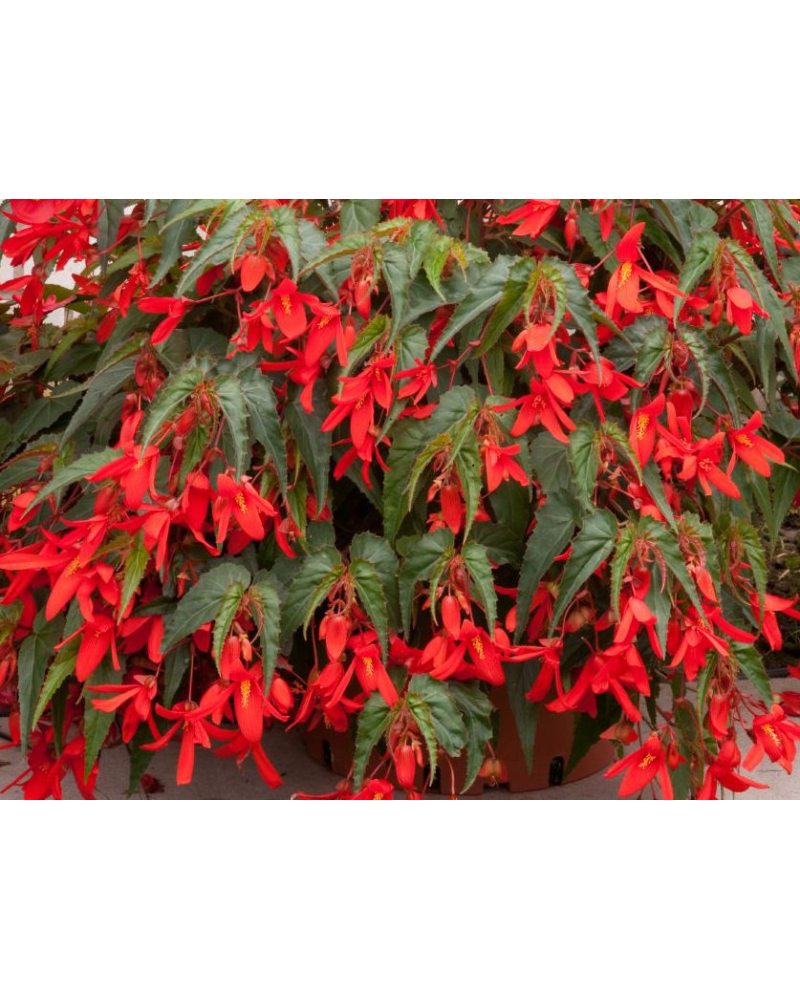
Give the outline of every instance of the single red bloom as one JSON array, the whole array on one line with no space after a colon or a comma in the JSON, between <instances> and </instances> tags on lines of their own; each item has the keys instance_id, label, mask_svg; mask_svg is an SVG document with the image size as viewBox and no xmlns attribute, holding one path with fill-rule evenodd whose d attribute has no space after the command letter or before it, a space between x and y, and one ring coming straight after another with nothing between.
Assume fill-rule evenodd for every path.
<instances>
[{"instance_id":1,"label":"single red bloom","mask_svg":"<svg viewBox=\"0 0 800 1000\"><path fill-rule=\"evenodd\" d=\"M739 286L733 286L726 289L726 318L729 324L737 326L743 335L747 336L752 332L753 313L765 318L769 318L769 314L762 309L747 290Z\"/></svg>"},{"instance_id":2,"label":"single red bloom","mask_svg":"<svg viewBox=\"0 0 800 1000\"><path fill-rule=\"evenodd\" d=\"M486 437L482 448L486 471L487 490L489 494L499 487L502 482L512 478L522 486L528 486L530 482L528 477L520 465L511 457L520 453L520 444L503 447L494 443Z\"/></svg>"},{"instance_id":3,"label":"single red bloom","mask_svg":"<svg viewBox=\"0 0 800 1000\"><path fill-rule=\"evenodd\" d=\"M763 426L763 416L758 410L741 429L732 430L727 435L735 456L740 458L762 476L771 477L771 468L768 461L785 463L785 456L782 450L767 440L758 436L755 432Z\"/></svg>"},{"instance_id":4,"label":"single red bloom","mask_svg":"<svg viewBox=\"0 0 800 1000\"><path fill-rule=\"evenodd\" d=\"M92 699L92 705L96 710L113 713L126 704L122 727L122 739L127 744L136 733L141 722L146 721L150 724L151 731L156 739L161 738L153 720L152 704L157 692L157 683L155 675L134 674L133 683L115 685L111 684L90 686L88 690L96 693L113 694L111 698Z\"/></svg>"},{"instance_id":5,"label":"single red bloom","mask_svg":"<svg viewBox=\"0 0 800 1000\"><path fill-rule=\"evenodd\" d=\"M289 339L294 339L302 335L307 326L307 318L304 304L318 301L315 297L299 292L294 282L287 278L280 282L268 301L279 329L284 336Z\"/></svg>"},{"instance_id":6,"label":"single red bloom","mask_svg":"<svg viewBox=\"0 0 800 1000\"><path fill-rule=\"evenodd\" d=\"M669 296L685 298L684 293L678 291L677 286L654 273L642 267L637 263L641 256L639 245L646 224L642 222L635 225L624 234L615 248L615 255L620 263L612 275L608 285L605 308L607 315L613 316L616 304L626 311L636 314L644 311L639 299L640 281L644 281L656 289Z\"/></svg>"},{"instance_id":7,"label":"single red bloom","mask_svg":"<svg viewBox=\"0 0 800 1000\"><path fill-rule=\"evenodd\" d=\"M743 765L746 770L751 771L758 765L766 754L773 763L777 763L790 775L796 754L795 742L800 738L800 726L787 719L784 709L779 704L773 704L768 714L758 716L753 719L753 732L755 742L746 756Z\"/></svg>"},{"instance_id":8,"label":"single red bloom","mask_svg":"<svg viewBox=\"0 0 800 1000\"><path fill-rule=\"evenodd\" d=\"M731 791L737 793L745 791L749 788L765 789L770 786L753 781L743 776L735 770L739 765L741 758L740 752L734 740L728 739L722 745L713 763L707 768L703 785L698 795L698 800L707 800L716 798L718 784Z\"/></svg>"},{"instance_id":9,"label":"single red bloom","mask_svg":"<svg viewBox=\"0 0 800 1000\"><path fill-rule=\"evenodd\" d=\"M185 298L174 298L163 296L144 296L135 302L140 311L151 314L167 313L166 318L160 322L153 332L151 340L154 345L165 342L194 304L192 300Z\"/></svg>"},{"instance_id":10,"label":"single red bloom","mask_svg":"<svg viewBox=\"0 0 800 1000\"><path fill-rule=\"evenodd\" d=\"M605 778L611 778L621 773L626 772L618 791L621 797L626 797L640 791L657 777L661 788L663 798L669 800L674 798L672 786L667 767L667 753L657 733L652 733L641 747L614 764L605 773Z\"/></svg>"},{"instance_id":11,"label":"single red bloom","mask_svg":"<svg viewBox=\"0 0 800 1000\"><path fill-rule=\"evenodd\" d=\"M512 235L527 236L535 239L541 234L557 211L559 206L559 199L536 199L527 201L524 205L496 219L499 224L510 224L519 223Z\"/></svg>"},{"instance_id":12,"label":"single red bloom","mask_svg":"<svg viewBox=\"0 0 800 1000\"><path fill-rule=\"evenodd\" d=\"M665 404L665 396L661 393L651 403L636 410L632 417L629 432L629 442L642 467L647 463L653 451L656 437L656 418L663 412Z\"/></svg>"},{"instance_id":13,"label":"single red bloom","mask_svg":"<svg viewBox=\"0 0 800 1000\"><path fill-rule=\"evenodd\" d=\"M233 516L247 536L254 540L261 540L266 536L262 516L273 517L277 514L274 507L257 492L252 485L248 476L242 476L238 483L228 475L222 473L217 476L217 495L213 507L213 515L217 528L216 540L218 545L225 541L228 534L231 516Z\"/></svg>"}]
</instances>

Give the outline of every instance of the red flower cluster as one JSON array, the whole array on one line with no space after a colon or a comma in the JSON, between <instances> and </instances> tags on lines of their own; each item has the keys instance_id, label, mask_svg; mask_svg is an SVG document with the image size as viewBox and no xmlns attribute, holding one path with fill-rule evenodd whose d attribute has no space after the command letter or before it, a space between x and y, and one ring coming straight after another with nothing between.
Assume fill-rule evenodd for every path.
<instances>
[{"instance_id":1,"label":"red flower cluster","mask_svg":"<svg viewBox=\"0 0 800 1000\"><path fill-rule=\"evenodd\" d=\"M800 487L798 364L800 360L800 215L794 202L587 200L431 200L164 202L43 199L0 204L0 254L19 273L0 286L0 408L0 708L10 712L12 744L23 748L29 766L9 784L29 798L61 795L64 778L92 797L102 749L127 744L134 791L153 755L175 742L179 785L192 781L197 748L253 765L271 789L282 781L265 748L273 726L328 730L352 740L352 767L329 798L417 798L444 772L454 793L453 760L460 757L467 782L508 780L495 735L536 706L577 715L576 749L602 738L617 745L620 793L703 798L765 786L747 776L765 757L791 773L800 731L800 692L772 693L762 657L782 650L781 616L800 619L795 596L770 575L764 541L774 544ZM491 690L510 678L511 715L495 723ZM65 292L48 279L65 266L80 272Z\"/></svg>"}]
</instances>

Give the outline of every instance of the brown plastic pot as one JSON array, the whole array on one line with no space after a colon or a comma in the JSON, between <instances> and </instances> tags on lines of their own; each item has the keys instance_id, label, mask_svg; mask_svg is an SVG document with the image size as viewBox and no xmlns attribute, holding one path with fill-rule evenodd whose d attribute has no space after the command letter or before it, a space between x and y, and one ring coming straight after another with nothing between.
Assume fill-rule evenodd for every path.
<instances>
[{"instance_id":1,"label":"brown plastic pot","mask_svg":"<svg viewBox=\"0 0 800 1000\"><path fill-rule=\"evenodd\" d=\"M505 686L491 689L490 696L499 713L498 737L495 753L506 766L507 780L502 784L513 793L532 791L579 780L595 773L610 765L614 759L613 745L606 741L601 741L592 747L569 774L564 775L572 748L575 720L575 713L554 713L542 708L539 714L534 746L532 771L528 771ZM350 732L340 733L319 726L305 734L306 747L311 758L344 778L348 774L353 762L354 742ZM439 767L437 771L440 792L450 794L453 785L459 792L466 776L466 759L464 754L451 760L453 777L449 766ZM480 795L485 787L497 784L479 776L465 794ZM367 771L377 766L381 758L375 753Z\"/></svg>"}]
</instances>

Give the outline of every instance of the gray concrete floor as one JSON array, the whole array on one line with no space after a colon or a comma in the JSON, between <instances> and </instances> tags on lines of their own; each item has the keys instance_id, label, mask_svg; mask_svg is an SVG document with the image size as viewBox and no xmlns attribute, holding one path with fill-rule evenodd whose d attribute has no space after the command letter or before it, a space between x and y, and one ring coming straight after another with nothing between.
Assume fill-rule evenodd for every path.
<instances>
[{"instance_id":1,"label":"gray concrete floor","mask_svg":"<svg viewBox=\"0 0 800 1000\"><path fill-rule=\"evenodd\" d=\"M148 772L161 781L165 790L149 797L156 799L182 800L203 799L221 800L228 799L287 799L296 791L319 795L332 791L338 778L327 769L314 762L306 753L301 734L294 729L291 733L276 727L265 735L264 748L285 782L275 792L264 785L250 757L240 766L228 759L221 759L198 747L196 753L194 779L191 785L179 787L174 783L179 745L175 741L155 756ZM619 779L606 780L601 773L580 781L535 792L513 795L501 788L485 791L482 799L576 799L587 800L616 799ZM768 790L751 790L736 799L800 799L800 763L790 776L766 759L751 776L770 785ZM103 752L96 794L98 799L125 799L128 785L128 755L125 747L116 747ZM4 787L26 767L22 753L13 749L0 751L0 787ZM63 783L64 798L81 798L70 775ZM2 799L22 799L22 792L14 787ZM786 680L774 680L773 687L778 690L791 685ZM143 792L135 797L144 798Z\"/></svg>"}]
</instances>

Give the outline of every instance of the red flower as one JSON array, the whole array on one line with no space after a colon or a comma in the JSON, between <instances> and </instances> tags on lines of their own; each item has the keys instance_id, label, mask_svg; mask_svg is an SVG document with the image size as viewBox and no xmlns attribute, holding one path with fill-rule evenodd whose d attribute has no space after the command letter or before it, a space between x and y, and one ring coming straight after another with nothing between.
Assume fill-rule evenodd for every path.
<instances>
[{"instance_id":1,"label":"red flower","mask_svg":"<svg viewBox=\"0 0 800 1000\"><path fill-rule=\"evenodd\" d=\"M609 768L605 774L605 778L611 778L621 773L626 772L618 791L620 796L626 797L640 791L654 779L658 779L664 799L674 799L673 790L667 767L667 753L657 733L652 733L641 748L624 757Z\"/></svg>"},{"instance_id":2,"label":"red flower","mask_svg":"<svg viewBox=\"0 0 800 1000\"><path fill-rule=\"evenodd\" d=\"M784 710L779 704L773 704L768 714L758 716L753 719L753 732L755 742L746 756L743 765L746 770L751 771L758 765L766 754L773 763L778 763L787 773L791 775L793 762L796 755L795 741L800 739L800 726L788 720Z\"/></svg>"},{"instance_id":3,"label":"red flower","mask_svg":"<svg viewBox=\"0 0 800 1000\"><path fill-rule=\"evenodd\" d=\"M299 292L294 282L287 278L280 282L268 301L279 329L284 336L289 339L294 339L302 335L307 326L307 318L305 310L305 303L317 302L315 297Z\"/></svg>"},{"instance_id":4,"label":"red flower","mask_svg":"<svg viewBox=\"0 0 800 1000\"><path fill-rule=\"evenodd\" d=\"M10 199L11 212L19 222L32 225L38 225L50 221L53 217L66 211L73 204L73 199Z\"/></svg>"},{"instance_id":5,"label":"red flower","mask_svg":"<svg viewBox=\"0 0 800 1000\"><path fill-rule=\"evenodd\" d=\"M214 521L217 527L216 538L218 546L224 542L228 534L231 516L235 518L244 533L253 540L261 540L266 536L262 516L273 517L277 514L274 507L257 492L250 483L249 477L243 476L238 483L228 475L222 473L217 476L217 497L214 502L213 509Z\"/></svg>"},{"instance_id":6,"label":"red flower","mask_svg":"<svg viewBox=\"0 0 800 1000\"><path fill-rule=\"evenodd\" d=\"M636 410L632 417L629 432L629 442L642 467L647 463L653 451L656 435L656 418L663 412L665 404L665 396L661 394L649 404Z\"/></svg>"},{"instance_id":7,"label":"red flower","mask_svg":"<svg viewBox=\"0 0 800 1000\"><path fill-rule=\"evenodd\" d=\"M558 440L566 444L569 440L561 425L571 431L577 427L557 401L554 393L549 384L531 381L531 394L526 395L510 404L502 404L493 408L499 411L519 406L520 410L511 431L512 436L520 436L533 426L542 425ZM568 402L575 396L569 389L570 394Z\"/></svg>"},{"instance_id":8,"label":"red flower","mask_svg":"<svg viewBox=\"0 0 800 1000\"><path fill-rule=\"evenodd\" d=\"M763 426L763 415L757 411L742 428L733 430L728 433L728 438L734 453L736 457L740 458L762 476L770 478L771 472L769 461L785 463L785 456L782 450L769 441L758 436L755 432Z\"/></svg>"},{"instance_id":9,"label":"red flower","mask_svg":"<svg viewBox=\"0 0 800 1000\"><path fill-rule=\"evenodd\" d=\"M608 287L605 308L607 315L613 316L616 304L629 313L642 313L643 308L638 298L641 279L667 295L685 297L674 284L643 268L637 263L641 256L639 243L646 224L642 222L635 225L623 235L615 249L615 255L620 263L612 275Z\"/></svg>"},{"instance_id":10,"label":"red flower","mask_svg":"<svg viewBox=\"0 0 800 1000\"><path fill-rule=\"evenodd\" d=\"M501 224L509 224L520 223L514 231L512 235L528 236L535 240L546 227L558 209L559 205L559 199L539 199L537 200L529 200L522 206L505 215L497 217L497 222Z\"/></svg>"},{"instance_id":11,"label":"red flower","mask_svg":"<svg viewBox=\"0 0 800 1000\"><path fill-rule=\"evenodd\" d=\"M492 442L489 438L485 438L483 444L483 455L486 471L487 490L491 493L500 486L502 482L512 478L522 486L528 486L530 481L523 469L511 456L520 454L520 444L502 447Z\"/></svg>"},{"instance_id":12,"label":"red flower","mask_svg":"<svg viewBox=\"0 0 800 1000\"><path fill-rule=\"evenodd\" d=\"M398 399L413 397L412 401L416 406L427 392L431 385L437 386L437 367L434 363L426 364L419 359L415 359L415 368L399 371L394 374L394 380L408 379L408 383L398 391Z\"/></svg>"},{"instance_id":13,"label":"red flower","mask_svg":"<svg viewBox=\"0 0 800 1000\"><path fill-rule=\"evenodd\" d=\"M323 433L332 430L346 418L350 417L350 435L357 450L363 447L374 421L374 402L378 403L383 409L388 411L392 402L391 382L387 370L393 366L393 357L382 357L368 364L357 376L339 378L342 385L340 392L333 397L334 407L321 426Z\"/></svg>"},{"instance_id":14,"label":"red flower","mask_svg":"<svg viewBox=\"0 0 800 1000\"><path fill-rule=\"evenodd\" d=\"M166 318L160 322L153 332L151 340L154 345L164 342L180 323L182 319L195 303L191 300L184 298L175 298L159 296L145 296L135 302L139 310L145 313L155 314L166 313Z\"/></svg>"},{"instance_id":15,"label":"red flower","mask_svg":"<svg viewBox=\"0 0 800 1000\"><path fill-rule=\"evenodd\" d=\"M150 751L160 750L169 743L180 729L182 732L176 779L178 785L188 784L192 781L194 763L195 745L199 744L207 748L211 747L210 737L221 739L229 738L230 732L220 728L207 721L206 716L210 715L214 707L201 707L191 700L188 700L171 709L156 705L156 713L164 718L177 721L158 739L151 743L142 745L142 749Z\"/></svg>"},{"instance_id":16,"label":"red flower","mask_svg":"<svg viewBox=\"0 0 800 1000\"><path fill-rule=\"evenodd\" d=\"M753 312L765 319L770 315L760 307L747 290L739 286L732 286L726 290L726 318L729 324L737 326L742 334L746 336L750 334L752 330Z\"/></svg>"},{"instance_id":17,"label":"red flower","mask_svg":"<svg viewBox=\"0 0 800 1000\"><path fill-rule=\"evenodd\" d=\"M722 745L713 763L707 768L704 783L697 797L701 800L715 799L718 784L731 791L736 793L745 791L749 788L766 789L768 786L744 777L735 770L739 765L741 758L740 752L734 740L727 739Z\"/></svg>"},{"instance_id":18,"label":"red flower","mask_svg":"<svg viewBox=\"0 0 800 1000\"><path fill-rule=\"evenodd\" d=\"M115 685L111 684L90 686L88 690L92 692L115 695L110 698L92 699L92 706L97 710L107 712L115 712L126 704L122 727L122 737L124 742L128 743L136 733L141 722L147 721L155 738L161 738L153 720L152 703L157 693L157 683L155 675L134 674L133 683Z\"/></svg>"}]
</instances>

